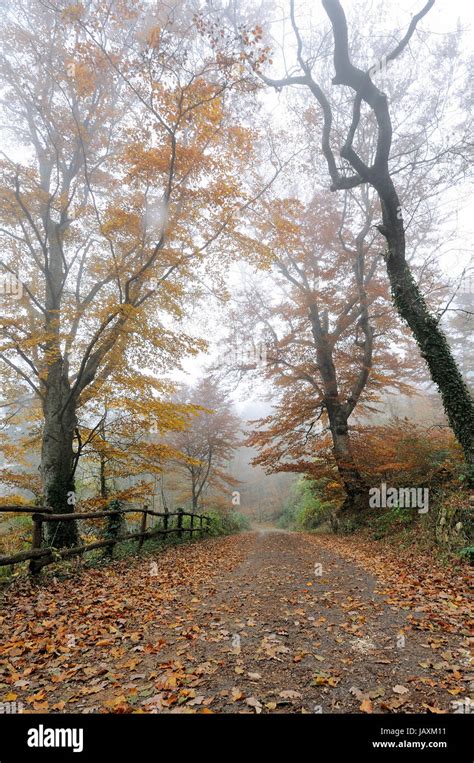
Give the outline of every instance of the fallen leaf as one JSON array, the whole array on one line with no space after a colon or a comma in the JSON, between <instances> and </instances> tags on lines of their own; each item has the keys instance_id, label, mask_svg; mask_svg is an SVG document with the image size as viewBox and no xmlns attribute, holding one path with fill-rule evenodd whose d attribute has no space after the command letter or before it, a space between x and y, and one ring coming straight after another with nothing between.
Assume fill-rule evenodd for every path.
<instances>
[{"instance_id":1,"label":"fallen leaf","mask_svg":"<svg viewBox=\"0 0 474 763\"><path fill-rule=\"evenodd\" d=\"M302 698L302 694L294 690L284 690L279 693L279 696L286 699L298 699Z\"/></svg>"},{"instance_id":2,"label":"fallen leaf","mask_svg":"<svg viewBox=\"0 0 474 763\"><path fill-rule=\"evenodd\" d=\"M255 709L256 714L260 714L262 710L262 704L254 697L250 697L246 699L246 704L251 707Z\"/></svg>"},{"instance_id":3,"label":"fallen leaf","mask_svg":"<svg viewBox=\"0 0 474 763\"><path fill-rule=\"evenodd\" d=\"M401 685L397 685L393 687L393 691L398 694L404 694L409 693L409 689Z\"/></svg>"},{"instance_id":4,"label":"fallen leaf","mask_svg":"<svg viewBox=\"0 0 474 763\"><path fill-rule=\"evenodd\" d=\"M377 687L374 689L369 691L367 695L370 699L375 699L379 697L382 697L385 693L385 691L383 687Z\"/></svg>"},{"instance_id":5,"label":"fallen leaf","mask_svg":"<svg viewBox=\"0 0 474 763\"><path fill-rule=\"evenodd\" d=\"M381 709L388 710L390 711L401 707L408 702L408 698L391 698L391 699L384 701L380 704Z\"/></svg>"},{"instance_id":6,"label":"fallen leaf","mask_svg":"<svg viewBox=\"0 0 474 763\"><path fill-rule=\"evenodd\" d=\"M39 712L46 712L48 709L49 705L50 704L46 701L42 702L33 702L32 704L34 709Z\"/></svg>"},{"instance_id":7,"label":"fallen leaf","mask_svg":"<svg viewBox=\"0 0 474 763\"><path fill-rule=\"evenodd\" d=\"M46 695L44 690L41 690L35 694L26 697L26 701L29 703L32 703L40 701L44 699Z\"/></svg>"}]
</instances>

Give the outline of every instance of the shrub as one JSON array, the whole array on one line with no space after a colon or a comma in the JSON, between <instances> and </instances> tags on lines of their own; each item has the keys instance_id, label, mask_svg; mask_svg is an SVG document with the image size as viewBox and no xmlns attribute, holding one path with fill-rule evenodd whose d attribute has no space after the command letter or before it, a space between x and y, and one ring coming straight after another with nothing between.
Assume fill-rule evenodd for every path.
<instances>
[{"instance_id":1,"label":"shrub","mask_svg":"<svg viewBox=\"0 0 474 763\"><path fill-rule=\"evenodd\" d=\"M286 503L277 523L279 527L286 529L313 530L325 522L329 522L331 511L331 507L329 503L322 500L321 495L322 486L316 481L303 477L298 480L292 488L290 497Z\"/></svg>"},{"instance_id":2,"label":"shrub","mask_svg":"<svg viewBox=\"0 0 474 763\"><path fill-rule=\"evenodd\" d=\"M208 535L216 536L237 533L249 529L250 525L248 517L241 513L233 511L224 513L214 509L212 509L206 512L210 519Z\"/></svg>"},{"instance_id":3,"label":"shrub","mask_svg":"<svg viewBox=\"0 0 474 763\"><path fill-rule=\"evenodd\" d=\"M461 557L468 560L471 564L474 564L474 546L471 545L463 548L458 552Z\"/></svg>"}]
</instances>

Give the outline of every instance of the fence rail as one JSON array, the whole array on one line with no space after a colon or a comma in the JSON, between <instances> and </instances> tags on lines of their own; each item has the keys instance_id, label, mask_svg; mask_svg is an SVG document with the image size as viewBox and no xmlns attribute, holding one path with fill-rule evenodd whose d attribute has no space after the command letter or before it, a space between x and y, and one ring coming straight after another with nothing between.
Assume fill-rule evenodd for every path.
<instances>
[{"instance_id":1,"label":"fence rail","mask_svg":"<svg viewBox=\"0 0 474 763\"><path fill-rule=\"evenodd\" d=\"M130 540L138 540L138 549L140 549L146 539L176 533L180 539L184 533L190 533L190 538L195 533L202 535L209 531L210 518L203 514L195 514L179 509L174 512L157 512L147 506L132 508L119 507L114 509L88 512L54 513L52 508L43 506L29 507L22 505L2 505L0 509L0 514L4 512L25 513L31 514L33 523L32 544L30 549L9 556L0 556L0 566L12 565L30 560L29 570L34 576L45 566L67 558L101 548L110 548L111 555L116 544ZM43 546L43 523L117 517L127 514L138 514L143 514L139 531L123 534L118 533L112 537L86 544L58 549ZM146 529L148 515L163 518L163 527ZM176 526L170 528L168 520L172 517L177 517ZM186 516L190 517L189 527L183 526L183 520ZM194 524L198 520L198 527Z\"/></svg>"}]
</instances>

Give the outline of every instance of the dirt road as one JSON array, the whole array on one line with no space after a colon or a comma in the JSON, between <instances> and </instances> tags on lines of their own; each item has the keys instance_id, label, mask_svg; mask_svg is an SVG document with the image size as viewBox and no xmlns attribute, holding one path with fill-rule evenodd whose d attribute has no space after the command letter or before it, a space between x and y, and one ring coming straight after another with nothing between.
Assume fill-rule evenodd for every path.
<instances>
[{"instance_id":1,"label":"dirt road","mask_svg":"<svg viewBox=\"0 0 474 763\"><path fill-rule=\"evenodd\" d=\"M23 703L28 712L324 712L455 712L468 702L470 683L465 600L455 582L438 589L443 573L424 559L400 560L397 578L397 561L352 540L266 530L176 547L161 554L84 571L80 576L35 589L19 586L6 595L3 612L0 687L2 695Z\"/></svg>"}]
</instances>

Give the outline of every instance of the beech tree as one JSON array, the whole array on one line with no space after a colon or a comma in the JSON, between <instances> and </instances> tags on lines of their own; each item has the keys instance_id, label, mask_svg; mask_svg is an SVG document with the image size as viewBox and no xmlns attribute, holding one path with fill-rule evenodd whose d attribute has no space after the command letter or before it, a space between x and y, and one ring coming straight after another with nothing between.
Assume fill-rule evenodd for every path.
<instances>
[{"instance_id":1,"label":"beech tree","mask_svg":"<svg viewBox=\"0 0 474 763\"><path fill-rule=\"evenodd\" d=\"M374 211L373 202L366 192L363 196L363 215L353 199L347 198L342 210L322 194L306 205L295 199L277 200L266 204L259 230L259 240L267 245L273 256L273 287L266 288L272 295L266 298L259 283L248 293L245 311L249 330L261 331L266 343L265 375L280 392L274 413L259 422L259 429L250 436L249 443L262 451L255 461L271 471L290 471L316 475L327 468L327 455L332 454L345 495L342 510L360 510L366 507L368 485L357 463L351 440L350 421L356 411L361 415L375 409L381 393L388 390L411 391L410 376L416 375L417 361L398 322L394 322L386 283L377 270L381 255L371 230ZM400 357L403 357L403 373L400 372Z\"/></svg>"},{"instance_id":2,"label":"beech tree","mask_svg":"<svg viewBox=\"0 0 474 763\"><path fill-rule=\"evenodd\" d=\"M190 275L194 262L200 262L219 236L231 236L235 215L249 200L240 178L252 154L251 134L224 104L231 80L218 78L215 62L204 54L186 11L178 28L174 17L148 15L148 4L94 2L62 8L20 0L8 1L1 24L2 122L8 126L10 139L0 159L2 271L19 282L19 298L4 300L0 356L10 391L15 384L30 389L41 403L43 421L40 469L44 502L58 512L71 511L67 499L74 491L74 474L80 440L78 411L100 391L102 385L129 366L146 367L158 374L177 364L183 355L199 351L200 344L174 326L184 314L187 298L196 298ZM74 522L52 525L48 539L56 545L75 545L79 537Z\"/></svg>"}]
</instances>

